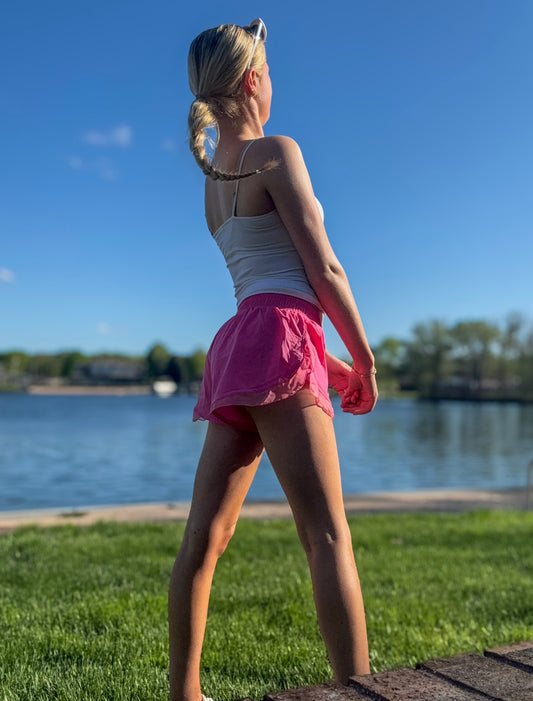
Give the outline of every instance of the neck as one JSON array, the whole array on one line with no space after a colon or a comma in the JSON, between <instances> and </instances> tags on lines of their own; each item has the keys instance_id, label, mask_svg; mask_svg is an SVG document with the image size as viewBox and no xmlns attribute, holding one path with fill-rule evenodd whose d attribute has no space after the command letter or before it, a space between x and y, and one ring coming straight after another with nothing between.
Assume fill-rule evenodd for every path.
<instances>
[{"instance_id":1,"label":"neck","mask_svg":"<svg viewBox=\"0 0 533 701\"><path fill-rule=\"evenodd\" d=\"M255 102L251 101L242 105L241 110L241 114L236 118L223 117L219 119L218 125L219 131L219 140L218 144L222 145L236 141L240 142L264 137L263 128Z\"/></svg>"}]
</instances>

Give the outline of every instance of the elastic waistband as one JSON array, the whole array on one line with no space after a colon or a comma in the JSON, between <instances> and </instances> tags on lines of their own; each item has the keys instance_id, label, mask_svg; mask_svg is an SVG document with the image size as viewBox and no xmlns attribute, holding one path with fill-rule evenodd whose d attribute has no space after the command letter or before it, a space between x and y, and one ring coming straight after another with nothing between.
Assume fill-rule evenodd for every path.
<instances>
[{"instance_id":1,"label":"elastic waistband","mask_svg":"<svg viewBox=\"0 0 533 701\"><path fill-rule=\"evenodd\" d=\"M285 309L293 309L301 311L307 315L311 319L317 323L321 324L322 320L322 313L315 305L308 301L291 295L279 293L259 293L261 294L252 295L244 299L238 307L238 311L243 311L250 308L265 307L275 307Z\"/></svg>"}]
</instances>

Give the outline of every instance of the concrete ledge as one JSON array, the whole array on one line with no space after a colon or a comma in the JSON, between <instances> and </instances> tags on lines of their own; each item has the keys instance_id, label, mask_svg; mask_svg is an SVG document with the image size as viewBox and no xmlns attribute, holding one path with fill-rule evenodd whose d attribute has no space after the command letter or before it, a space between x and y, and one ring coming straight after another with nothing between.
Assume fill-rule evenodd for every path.
<instances>
[{"instance_id":1,"label":"concrete ledge","mask_svg":"<svg viewBox=\"0 0 533 701\"><path fill-rule=\"evenodd\" d=\"M479 509L526 509L526 489L515 488L502 490L477 490L473 489L443 490L423 490L411 492L381 492L345 496L345 507L348 514L357 514L399 512L457 512ZM21 526L35 524L43 527L63 524L90 525L102 520L122 522L139 521L181 521L187 519L189 504L185 502L101 506L93 506L57 509L0 512L0 532L6 532ZM246 502L242 510L242 517L264 520L292 517L287 501L276 501Z\"/></svg>"}]
</instances>

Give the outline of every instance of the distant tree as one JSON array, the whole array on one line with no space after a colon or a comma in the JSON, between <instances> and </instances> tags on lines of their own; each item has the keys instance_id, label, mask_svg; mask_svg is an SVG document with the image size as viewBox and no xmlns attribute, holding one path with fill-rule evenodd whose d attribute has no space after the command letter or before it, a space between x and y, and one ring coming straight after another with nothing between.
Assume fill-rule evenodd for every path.
<instances>
[{"instance_id":1,"label":"distant tree","mask_svg":"<svg viewBox=\"0 0 533 701\"><path fill-rule=\"evenodd\" d=\"M86 362L87 358L82 353L75 351L67 353L61 353L59 357L61 361L61 365L60 376L66 378L70 377L76 367L80 366L82 363Z\"/></svg>"},{"instance_id":2,"label":"distant tree","mask_svg":"<svg viewBox=\"0 0 533 701\"><path fill-rule=\"evenodd\" d=\"M176 384L180 384L183 380L182 373L183 360L177 356L172 356L169 361L167 368L167 374L173 379Z\"/></svg>"},{"instance_id":3,"label":"distant tree","mask_svg":"<svg viewBox=\"0 0 533 701\"><path fill-rule=\"evenodd\" d=\"M400 390L401 382L401 376L405 374L406 344L404 341L393 337L387 337L381 341L379 345L373 349L375 360L375 365L378 371L380 391L385 394L389 392L395 393Z\"/></svg>"},{"instance_id":4,"label":"distant tree","mask_svg":"<svg viewBox=\"0 0 533 701\"><path fill-rule=\"evenodd\" d=\"M519 355L517 361L517 373L520 379L519 395L523 400L533 401L533 329L526 336L520 346Z\"/></svg>"},{"instance_id":5,"label":"distant tree","mask_svg":"<svg viewBox=\"0 0 533 701\"><path fill-rule=\"evenodd\" d=\"M167 374L169 363L171 359L171 355L167 349L161 344L155 344L149 351L146 357L147 371L148 376L153 379L161 376Z\"/></svg>"},{"instance_id":6,"label":"distant tree","mask_svg":"<svg viewBox=\"0 0 533 701\"><path fill-rule=\"evenodd\" d=\"M0 363L3 365L5 373L12 377L17 377L26 374L30 360L30 356L22 351L11 351L6 353L0 354Z\"/></svg>"},{"instance_id":7,"label":"distant tree","mask_svg":"<svg viewBox=\"0 0 533 701\"><path fill-rule=\"evenodd\" d=\"M483 321L464 321L456 324L450 331L454 344L454 355L458 368L463 375L470 378L479 386L489 375L490 366L494 364L494 349L500 337L500 331L497 326Z\"/></svg>"},{"instance_id":8,"label":"distant tree","mask_svg":"<svg viewBox=\"0 0 533 701\"><path fill-rule=\"evenodd\" d=\"M452 346L449 330L443 322L435 320L424 323L419 323L412 329L413 339L407 346L406 367L415 388L424 396L438 396L440 387L443 381L450 373L450 353Z\"/></svg>"},{"instance_id":9,"label":"distant tree","mask_svg":"<svg viewBox=\"0 0 533 701\"><path fill-rule=\"evenodd\" d=\"M380 344L374 349L375 363L379 370L380 378L384 376L389 377L397 377L405 360L406 352L406 345L404 341L393 337L387 337L380 342Z\"/></svg>"},{"instance_id":10,"label":"distant tree","mask_svg":"<svg viewBox=\"0 0 533 701\"><path fill-rule=\"evenodd\" d=\"M205 364L206 357L206 353L201 349L197 349L187 360L189 379L195 381L201 380L203 376Z\"/></svg>"},{"instance_id":11,"label":"distant tree","mask_svg":"<svg viewBox=\"0 0 533 701\"><path fill-rule=\"evenodd\" d=\"M61 376L61 372L62 362L60 357L56 355L40 354L31 356L28 365L28 373L37 379L52 378L56 378Z\"/></svg>"},{"instance_id":12,"label":"distant tree","mask_svg":"<svg viewBox=\"0 0 533 701\"><path fill-rule=\"evenodd\" d=\"M159 349L154 354L159 361L158 371L164 370L159 374L165 374L171 377L177 383L186 383L201 380L204 370L206 353L202 350L198 349L190 356L169 356L166 360L164 354ZM156 345L151 352L158 348ZM166 352L164 347L162 351ZM149 357L146 361L149 362Z\"/></svg>"},{"instance_id":13,"label":"distant tree","mask_svg":"<svg viewBox=\"0 0 533 701\"><path fill-rule=\"evenodd\" d=\"M499 357L498 360L498 374L501 387L505 390L511 383L518 370L518 361L520 356L521 344L521 337L525 325L524 318L520 314L515 312L508 315L504 322L504 326L500 333L498 340Z\"/></svg>"}]
</instances>

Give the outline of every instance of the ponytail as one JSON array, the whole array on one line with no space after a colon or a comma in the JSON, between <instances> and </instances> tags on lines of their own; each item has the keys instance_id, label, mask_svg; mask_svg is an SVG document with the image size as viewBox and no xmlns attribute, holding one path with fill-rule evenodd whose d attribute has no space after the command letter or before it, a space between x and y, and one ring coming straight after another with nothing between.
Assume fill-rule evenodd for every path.
<instances>
[{"instance_id":1,"label":"ponytail","mask_svg":"<svg viewBox=\"0 0 533 701\"><path fill-rule=\"evenodd\" d=\"M204 174L216 180L231 181L249 177L271 169L277 165L277 161L269 161L261 168L240 174L222 171L212 165L205 149L206 129L214 128L218 131L218 117L223 116L234 118L239 115L243 98L242 91L242 81L253 45L252 33L248 29L234 25L222 25L222 26L204 31L192 43L189 51L188 62L189 84L195 98L190 108L188 120L189 147L197 163ZM260 69L266 61L264 42L260 41L253 55L252 67Z\"/></svg>"}]
</instances>

